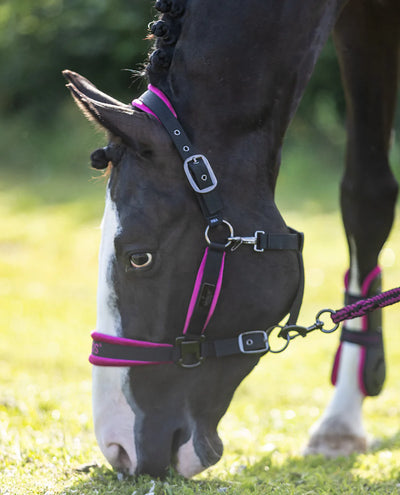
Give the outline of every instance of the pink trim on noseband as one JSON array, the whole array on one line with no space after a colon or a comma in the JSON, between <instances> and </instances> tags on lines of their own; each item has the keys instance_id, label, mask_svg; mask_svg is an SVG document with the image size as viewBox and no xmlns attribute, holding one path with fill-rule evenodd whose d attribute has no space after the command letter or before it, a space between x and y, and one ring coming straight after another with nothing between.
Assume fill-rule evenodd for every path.
<instances>
[{"instance_id":1,"label":"pink trim on noseband","mask_svg":"<svg viewBox=\"0 0 400 495\"><path fill-rule=\"evenodd\" d=\"M99 366L116 367L124 367L152 365L161 364L167 364L167 362L156 361L152 362L148 361L139 361L129 360L115 359L100 357L95 356L91 354L89 357L89 362L93 365Z\"/></svg>"},{"instance_id":2,"label":"pink trim on noseband","mask_svg":"<svg viewBox=\"0 0 400 495\"><path fill-rule=\"evenodd\" d=\"M153 85L149 84L148 86L148 90L152 92L158 96L167 106L176 119L177 115L172 105L164 93ZM150 114L157 118L157 120L159 120L156 114L149 108L139 99L134 99L132 102L132 106L138 108L138 109Z\"/></svg>"},{"instance_id":3,"label":"pink trim on noseband","mask_svg":"<svg viewBox=\"0 0 400 495\"><path fill-rule=\"evenodd\" d=\"M97 342L101 342L120 345L134 347L174 347L170 344L149 342L137 340L127 339L129 338L118 337L112 336L94 331L91 335L93 339Z\"/></svg>"},{"instance_id":4,"label":"pink trim on noseband","mask_svg":"<svg viewBox=\"0 0 400 495\"><path fill-rule=\"evenodd\" d=\"M100 345L100 347L102 342L112 344L132 347L151 348L155 348L159 347L170 348L174 346L170 344L158 343L135 340L119 337L112 336L94 331L91 335L94 342L93 346ZM151 364L163 364L166 362L156 361L144 361L130 360L116 359L96 356L93 352L89 357L89 362L94 365L101 366L111 366L115 367L148 365Z\"/></svg>"}]
</instances>

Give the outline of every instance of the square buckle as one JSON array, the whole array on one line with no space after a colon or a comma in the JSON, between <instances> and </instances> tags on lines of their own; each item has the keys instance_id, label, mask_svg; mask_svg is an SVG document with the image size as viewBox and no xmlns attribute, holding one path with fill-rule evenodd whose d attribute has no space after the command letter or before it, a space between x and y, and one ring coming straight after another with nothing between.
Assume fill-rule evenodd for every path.
<instances>
[{"instance_id":1,"label":"square buckle","mask_svg":"<svg viewBox=\"0 0 400 495\"><path fill-rule=\"evenodd\" d=\"M251 331L242 333L238 337L238 342L239 348L241 353L246 354L259 354L267 352L269 350L268 337L267 333L264 331Z\"/></svg>"},{"instance_id":2,"label":"square buckle","mask_svg":"<svg viewBox=\"0 0 400 495\"><path fill-rule=\"evenodd\" d=\"M193 155L186 159L184 163L184 170L186 174L188 180L191 186L196 193L204 194L214 190L217 185L217 179L209 162L205 156L200 154L196 154L198 155ZM196 177L196 173L191 171L191 167L193 170L193 165L198 165L203 165L203 170L197 178L199 178L199 184L202 180L206 184L211 184L202 188L201 189L195 179Z\"/></svg>"},{"instance_id":3,"label":"square buckle","mask_svg":"<svg viewBox=\"0 0 400 495\"><path fill-rule=\"evenodd\" d=\"M204 360L204 357L201 356L201 345L204 340L206 336L202 335L197 339L187 339L185 336L177 337L175 342L176 346L179 350L179 354L180 356L177 362L177 364L183 368L194 368L200 366Z\"/></svg>"}]
</instances>

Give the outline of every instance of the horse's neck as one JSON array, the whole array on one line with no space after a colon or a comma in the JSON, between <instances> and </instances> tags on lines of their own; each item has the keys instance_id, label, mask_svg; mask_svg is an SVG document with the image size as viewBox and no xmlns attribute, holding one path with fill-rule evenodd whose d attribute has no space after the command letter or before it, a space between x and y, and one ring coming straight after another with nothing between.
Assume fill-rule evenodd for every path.
<instances>
[{"instance_id":1,"label":"horse's neck","mask_svg":"<svg viewBox=\"0 0 400 495\"><path fill-rule=\"evenodd\" d=\"M159 84L172 100L182 123L198 147L205 153L209 152L217 157L217 167L229 168L238 178L245 181L250 175L253 182L257 178L258 188L264 186L273 195L283 137L312 71L316 59L329 34L337 15L339 5L344 0L309 0L305 3L294 0L283 0L273 6L269 1L262 2L258 0L221 2L213 0L191 0L187 5L181 33L175 48L172 63L164 78L159 78ZM262 170L266 181L260 180Z\"/></svg>"}]
</instances>

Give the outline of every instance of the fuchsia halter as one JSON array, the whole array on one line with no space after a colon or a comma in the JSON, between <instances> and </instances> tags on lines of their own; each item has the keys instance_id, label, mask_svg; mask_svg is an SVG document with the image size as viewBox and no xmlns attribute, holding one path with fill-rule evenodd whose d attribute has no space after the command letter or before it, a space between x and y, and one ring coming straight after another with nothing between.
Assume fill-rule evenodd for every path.
<instances>
[{"instance_id":1,"label":"fuchsia halter","mask_svg":"<svg viewBox=\"0 0 400 495\"><path fill-rule=\"evenodd\" d=\"M205 156L196 151L178 120L176 113L168 99L159 89L149 84L148 89L140 98L131 102L134 107L154 116L164 125L184 163L184 172L196 196L207 224L205 235L207 246L195 279L194 286L181 336L175 339L175 344L165 343L157 343L111 336L96 332L92 333L93 342L92 353L89 359L92 364L102 366L132 366L167 363L174 362L185 368L197 367L208 357L222 357L237 354L265 354L269 349L267 332L260 330L245 332L229 339L206 340L204 333L214 313L222 287L226 253L237 249L242 245L252 245L255 253L263 253L269 250L293 250L297 252L301 277L297 293L291 308L287 324L295 325L302 301L304 282L304 274L302 257L303 235L292 229L287 233L266 233L260 230L250 237L234 236L233 226L224 219L222 214L223 204L217 189L218 182L210 164ZM222 226L228 234L223 242L210 240L211 235L217 226Z\"/></svg>"}]
</instances>

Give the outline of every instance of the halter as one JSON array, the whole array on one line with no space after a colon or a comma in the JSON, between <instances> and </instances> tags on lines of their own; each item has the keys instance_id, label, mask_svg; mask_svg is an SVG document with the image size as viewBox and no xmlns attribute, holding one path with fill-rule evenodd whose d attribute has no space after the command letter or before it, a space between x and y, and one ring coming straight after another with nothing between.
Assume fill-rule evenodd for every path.
<instances>
[{"instance_id":1,"label":"halter","mask_svg":"<svg viewBox=\"0 0 400 495\"><path fill-rule=\"evenodd\" d=\"M207 224L205 231L206 248L198 270L181 337L177 337L174 344L153 342L116 337L96 332L92 332L93 346L89 360L93 365L106 366L130 366L170 363L175 363L184 368L193 368L198 366L207 358L216 358L241 354L263 355L269 351L268 331L258 330L244 332L232 338L211 340L206 338L205 331L216 307L222 286L226 254L244 245L251 245L256 256L262 256L266 251L291 250L297 253L300 276L296 295L289 312L289 316L285 326L296 324L302 301L304 286L304 271L302 253L304 235L290 228L288 233L271 233L258 229L253 236L235 236L233 225L223 217L223 204L218 191L218 180L207 158L193 146L177 118L176 112L167 98L158 88L149 85L148 90L138 99L131 102L134 107L156 117L163 125L167 131L183 161L183 166L188 182L196 197ZM227 232L224 242L213 240L218 226Z\"/></svg>"}]
</instances>

